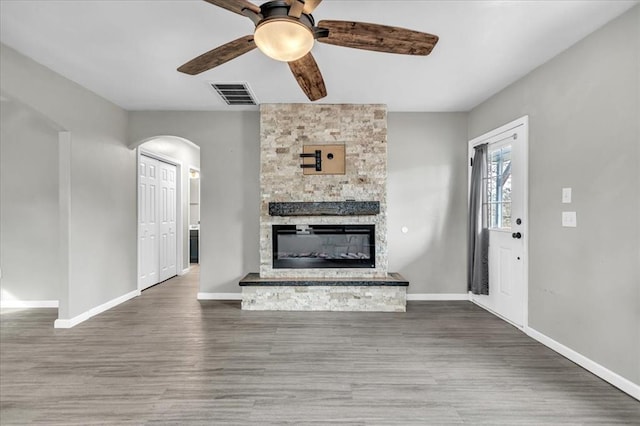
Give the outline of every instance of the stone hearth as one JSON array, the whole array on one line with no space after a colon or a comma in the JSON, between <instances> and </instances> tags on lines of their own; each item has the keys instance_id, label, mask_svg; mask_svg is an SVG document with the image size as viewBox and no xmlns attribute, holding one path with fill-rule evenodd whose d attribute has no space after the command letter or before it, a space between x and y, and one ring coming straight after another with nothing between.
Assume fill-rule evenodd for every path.
<instances>
[{"instance_id":1,"label":"stone hearth","mask_svg":"<svg viewBox=\"0 0 640 426\"><path fill-rule=\"evenodd\" d=\"M358 279L356 278L336 279L301 278L295 279L278 279L262 278L256 273L250 273L239 282L243 292L242 309L250 310L333 311L359 311L406 312L406 290L409 283L398 273L389 274L386 278Z\"/></svg>"}]
</instances>

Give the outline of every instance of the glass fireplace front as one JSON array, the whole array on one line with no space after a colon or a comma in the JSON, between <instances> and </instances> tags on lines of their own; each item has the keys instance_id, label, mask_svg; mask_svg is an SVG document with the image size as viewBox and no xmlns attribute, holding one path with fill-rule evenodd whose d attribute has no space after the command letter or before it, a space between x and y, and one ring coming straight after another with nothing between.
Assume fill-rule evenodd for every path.
<instances>
[{"instance_id":1,"label":"glass fireplace front","mask_svg":"<svg viewBox=\"0 0 640 426\"><path fill-rule=\"evenodd\" d=\"M289 268L293 269L312 268L375 268L375 225L272 225L273 243L273 268Z\"/></svg>"}]
</instances>

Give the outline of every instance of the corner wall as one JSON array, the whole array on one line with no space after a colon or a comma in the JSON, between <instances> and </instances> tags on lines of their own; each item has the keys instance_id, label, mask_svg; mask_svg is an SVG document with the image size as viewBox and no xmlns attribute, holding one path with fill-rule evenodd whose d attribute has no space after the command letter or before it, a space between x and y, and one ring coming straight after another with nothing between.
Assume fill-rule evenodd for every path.
<instances>
[{"instance_id":1,"label":"corner wall","mask_svg":"<svg viewBox=\"0 0 640 426\"><path fill-rule=\"evenodd\" d=\"M529 152L529 230L529 326L534 329L631 381L640 384L640 190L640 5L632 9L472 110L469 116L469 140L527 113L530 125ZM577 228L561 228L561 211L577 211ZM562 187L573 187L573 203L561 204Z\"/></svg>"},{"instance_id":2,"label":"corner wall","mask_svg":"<svg viewBox=\"0 0 640 426\"><path fill-rule=\"evenodd\" d=\"M0 262L2 269L2 277L0 281L0 296L4 307L14 302L58 302L60 296L61 274L59 258L58 165L58 133L61 129L17 101L3 98L0 110Z\"/></svg>"},{"instance_id":3,"label":"corner wall","mask_svg":"<svg viewBox=\"0 0 640 426\"><path fill-rule=\"evenodd\" d=\"M64 254L65 263L58 266L68 272L69 279L61 283L65 288L60 293L69 295L60 299L59 320L70 320L87 316L90 310L136 291L136 240L131 237L136 235L135 172L135 153L126 146L127 112L89 91L4 45L0 45L0 87L3 92L59 125L71 134L70 152L62 152L61 164L67 165L59 173L71 178L67 189L71 202L68 218L69 248ZM49 161L58 161L56 156Z\"/></svg>"},{"instance_id":4,"label":"corner wall","mask_svg":"<svg viewBox=\"0 0 640 426\"><path fill-rule=\"evenodd\" d=\"M411 282L408 294L455 294L466 296L467 180L467 113L388 113L388 231L389 271L398 271Z\"/></svg>"}]
</instances>

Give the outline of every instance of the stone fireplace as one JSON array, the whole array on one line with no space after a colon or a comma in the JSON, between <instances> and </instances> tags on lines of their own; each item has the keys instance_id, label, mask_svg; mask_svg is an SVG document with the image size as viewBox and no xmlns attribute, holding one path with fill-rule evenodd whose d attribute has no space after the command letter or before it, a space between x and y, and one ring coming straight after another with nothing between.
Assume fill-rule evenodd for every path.
<instances>
[{"instance_id":1,"label":"stone fireplace","mask_svg":"<svg viewBox=\"0 0 640 426\"><path fill-rule=\"evenodd\" d=\"M388 273L387 238L387 114L385 105L262 104L261 110L260 236L260 271L243 279L243 309L262 309L256 305L288 309L282 300L303 293L307 296L316 295L305 302L295 301L291 309L326 310L405 310L407 282L398 275ZM320 149L324 146L344 146L344 174L303 174L301 154L308 152L309 145ZM279 301L273 304L260 298L260 284L270 287L262 292ZM336 307L334 301L344 299L345 303ZM290 287L297 283L294 290L275 287ZM367 307L367 300L372 300L371 306Z\"/></svg>"},{"instance_id":2,"label":"stone fireplace","mask_svg":"<svg viewBox=\"0 0 640 426\"><path fill-rule=\"evenodd\" d=\"M260 226L260 277L296 277L302 275L300 270L273 269L272 225L375 225L375 268L351 270L347 268L333 271L326 269L311 269L304 271L304 275L310 277L384 277L387 273L386 183L387 175L387 122L386 105L267 104L261 106L261 175L260 179L261 199ZM304 145L345 145L345 175L304 175L300 165ZM352 200L358 202L375 202L378 206L377 213L357 214L345 214L345 209L338 209L335 214L318 209L309 208L304 214L288 215L274 215L269 207L271 203L304 202L308 203L333 202L345 203Z\"/></svg>"}]
</instances>

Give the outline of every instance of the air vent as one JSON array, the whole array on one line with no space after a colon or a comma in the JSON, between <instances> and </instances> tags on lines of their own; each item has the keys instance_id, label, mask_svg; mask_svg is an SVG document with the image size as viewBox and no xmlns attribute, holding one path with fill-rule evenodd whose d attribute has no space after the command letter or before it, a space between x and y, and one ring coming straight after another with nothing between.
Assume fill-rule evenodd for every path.
<instances>
[{"instance_id":1,"label":"air vent","mask_svg":"<svg viewBox=\"0 0 640 426\"><path fill-rule=\"evenodd\" d=\"M251 92L247 83L211 83L211 85L228 105L256 105L255 98Z\"/></svg>"}]
</instances>

